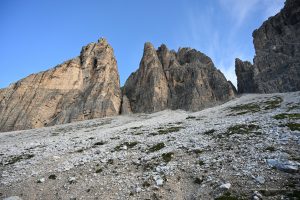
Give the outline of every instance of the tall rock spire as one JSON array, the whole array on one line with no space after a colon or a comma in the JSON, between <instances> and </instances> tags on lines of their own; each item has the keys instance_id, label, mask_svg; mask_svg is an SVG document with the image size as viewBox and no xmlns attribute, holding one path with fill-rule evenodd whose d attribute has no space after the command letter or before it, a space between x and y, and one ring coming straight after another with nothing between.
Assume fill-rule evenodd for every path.
<instances>
[{"instance_id":1,"label":"tall rock spire","mask_svg":"<svg viewBox=\"0 0 300 200\"><path fill-rule=\"evenodd\" d=\"M168 109L180 109L196 111L206 107L215 105L233 98L235 94L233 86L229 83L221 72L215 68L211 59L202 53L194 49L186 48L179 49L178 53L169 50L165 45L161 45L156 51L151 43L146 43L143 56L141 60L139 69L128 78L123 89L123 93L129 100L133 112L153 112Z\"/></svg>"}]
</instances>

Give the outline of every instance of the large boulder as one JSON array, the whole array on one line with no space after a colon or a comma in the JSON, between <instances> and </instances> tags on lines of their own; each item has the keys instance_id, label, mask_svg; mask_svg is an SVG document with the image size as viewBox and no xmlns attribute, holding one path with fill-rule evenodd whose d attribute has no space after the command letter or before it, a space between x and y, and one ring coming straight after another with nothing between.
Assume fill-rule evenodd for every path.
<instances>
[{"instance_id":1,"label":"large boulder","mask_svg":"<svg viewBox=\"0 0 300 200\"><path fill-rule=\"evenodd\" d=\"M65 62L49 70L31 75L11 85L7 88L0 90L0 131L8 131L35 128L60 124L83 120L108 116L118 115L121 107L121 94L117 64L112 48L103 37L96 43L91 43L82 48L80 56Z\"/></svg>"},{"instance_id":2,"label":"large boulder","mask_svg":"<svg viewBox=\"0 0 300 200\"><path fill-rule=\"evenodd\" d=\"M235 89L231 83L227 81L222 73L216 69L211 59L202 53L194 49L188 48L182 48L177 51L170 50L163 44L156 50L151 43L146 43L144 47L144 52L141 60L139 69L130 75L123 88L123 94L127 96L129 100L132 112L154 112L166 109L181 109L195 111L227 101L235 96Z\"/></svg>"},{"instance_id":3,"label":"large boulder","mask_svg":"<svg viewBox=\"0 0 300 200\"><path fill-rule=\"evenodd\" d=\"M254 44L256 55L252 65L248 62L244 62L236 61L236 71L238 82L238 91L241 93L265 93L300 91L300 0L287 0L283 9L276 15L270 18L262 24L262 26L253 32Z\"/></svg>"}]
</instances>

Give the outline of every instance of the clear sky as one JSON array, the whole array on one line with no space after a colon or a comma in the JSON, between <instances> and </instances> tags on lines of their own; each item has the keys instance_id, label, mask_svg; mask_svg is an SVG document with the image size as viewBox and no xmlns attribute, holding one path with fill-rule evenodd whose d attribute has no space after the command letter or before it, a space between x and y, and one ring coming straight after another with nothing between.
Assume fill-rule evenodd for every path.
<instances>
[{"instance_id":1,"label":"clear sky","mask_svg":"<svg viewBox=\"0 0 300 200\"><path fill-rule=\"evenodd\" d=\"M284 0L154 0L148 1L142 0L27 0L1 0L0 5L0 89L30 74L51 68L64 61L79 55L81 47L102 37L106 38L113 48L116 55L122 86L130 74L137 69L142 56L144 43L149 40L156 48L163 43L170 49L176 50L180 47L190 47L195 48L211 57L217 67L224 73L227 78L236 84L236 79L234 71L234 61L236 57L247 60L252 61L254 54L252 39L252 32L257 28L269 17L277 13L284 6Z\"/></svg>"}]
</instances>

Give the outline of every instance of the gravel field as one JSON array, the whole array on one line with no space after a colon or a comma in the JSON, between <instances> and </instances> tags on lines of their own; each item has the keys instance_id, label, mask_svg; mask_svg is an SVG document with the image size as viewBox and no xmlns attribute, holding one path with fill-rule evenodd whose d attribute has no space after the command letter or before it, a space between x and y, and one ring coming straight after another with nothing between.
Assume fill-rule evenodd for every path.
<instances>
[{"instance_id":1,"label":"gravel field","mask_svg":"<svg viewBox=\"0 0 300 200\"><path fill-rule=\"evenodd\" d=\"M0 199L34 199L100 199L220 199L300 199L300 178L299 174L300 160L300 92L293 93L263 94L247 94L221 105L196 112L188 112L180 110L173 111L169 110L150 114L137 114L92 120L38 129L0 133Z\"/></svg>"}]
</instances>

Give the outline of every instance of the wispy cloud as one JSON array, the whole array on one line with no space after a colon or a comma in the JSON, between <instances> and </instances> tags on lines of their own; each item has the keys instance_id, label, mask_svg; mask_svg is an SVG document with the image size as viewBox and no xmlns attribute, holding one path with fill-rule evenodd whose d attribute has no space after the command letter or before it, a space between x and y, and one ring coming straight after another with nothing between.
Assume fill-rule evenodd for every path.
<instances>
[{"instance_id":1,"label":"wispy cloud","mask_svg":"<svg viewBox=\"0 0 300 200\"><path fill-rule=\"evenodd\" d=\"M220 5L222 9L230 15L235 22L235 25L237 29L245 23L250 16L255 12L260 11L261 15L264 20L271 16L272 16L279 12L282 7L283 7L285 0L218 0Z\"/></svg>"},{"instance_id":2,"label":"wispy cloud","mask_svg":"<svg viewBox=\"0 0 300 200\"><path fill-rule=\"evenodd\" d=\"M198 6L189 7L186 12L188 19L187 28L183 29L185 30L184 34L188 42L187 43L191 45L191 47L195 48L201 51L211 57L217 67L224 73L225 77L229 80L235 85L237 84L236 78L235 71L234 61L236 57L245 58L239 51L239 47L231 36L229 38L225 37L221 29L216 24L218 20L215 15L218 11L214 4L210 4L205 6L205 8L201 7L201 12ZM231 45L224 46L228 43Z\"/></svg>"},{"instance_id":3,"label":"wispy cloud","mask_svg":"<svg viewBox=\"0 0 300 200\"><path fill-rule=\"evenodd\" d=\"M249 21L258 20L264 21L270 16L275 15L283 6L284 0L218 0L204 5L199 3L196 3L187 7L186 10L187 22L186 27L182 28L183 31L181 35L185 37L186 44L201 51L211 57L215 64L234 85L237 85L235 70L235 58L239 58L243 60L252 60L254 55L251 32L256 27L251 28L249 33ZM245 35L245 27L249 36L243 37L240 36L241 32ZM247 38L247 44L245 44L245 38Z\"/></svg>"},{"instance_id":4,"label":"wispy cloud","mask_svg":"<svg viewBox=\"0 0 300 200\"><path fill-rule=\"evenodd\" d=\"M265 0L219 0L219 3L222 9L223 8L235 21L236 28L239 28L245 21L250 14L256 8L258 3Z\"/></svg>"}]
</instances>

